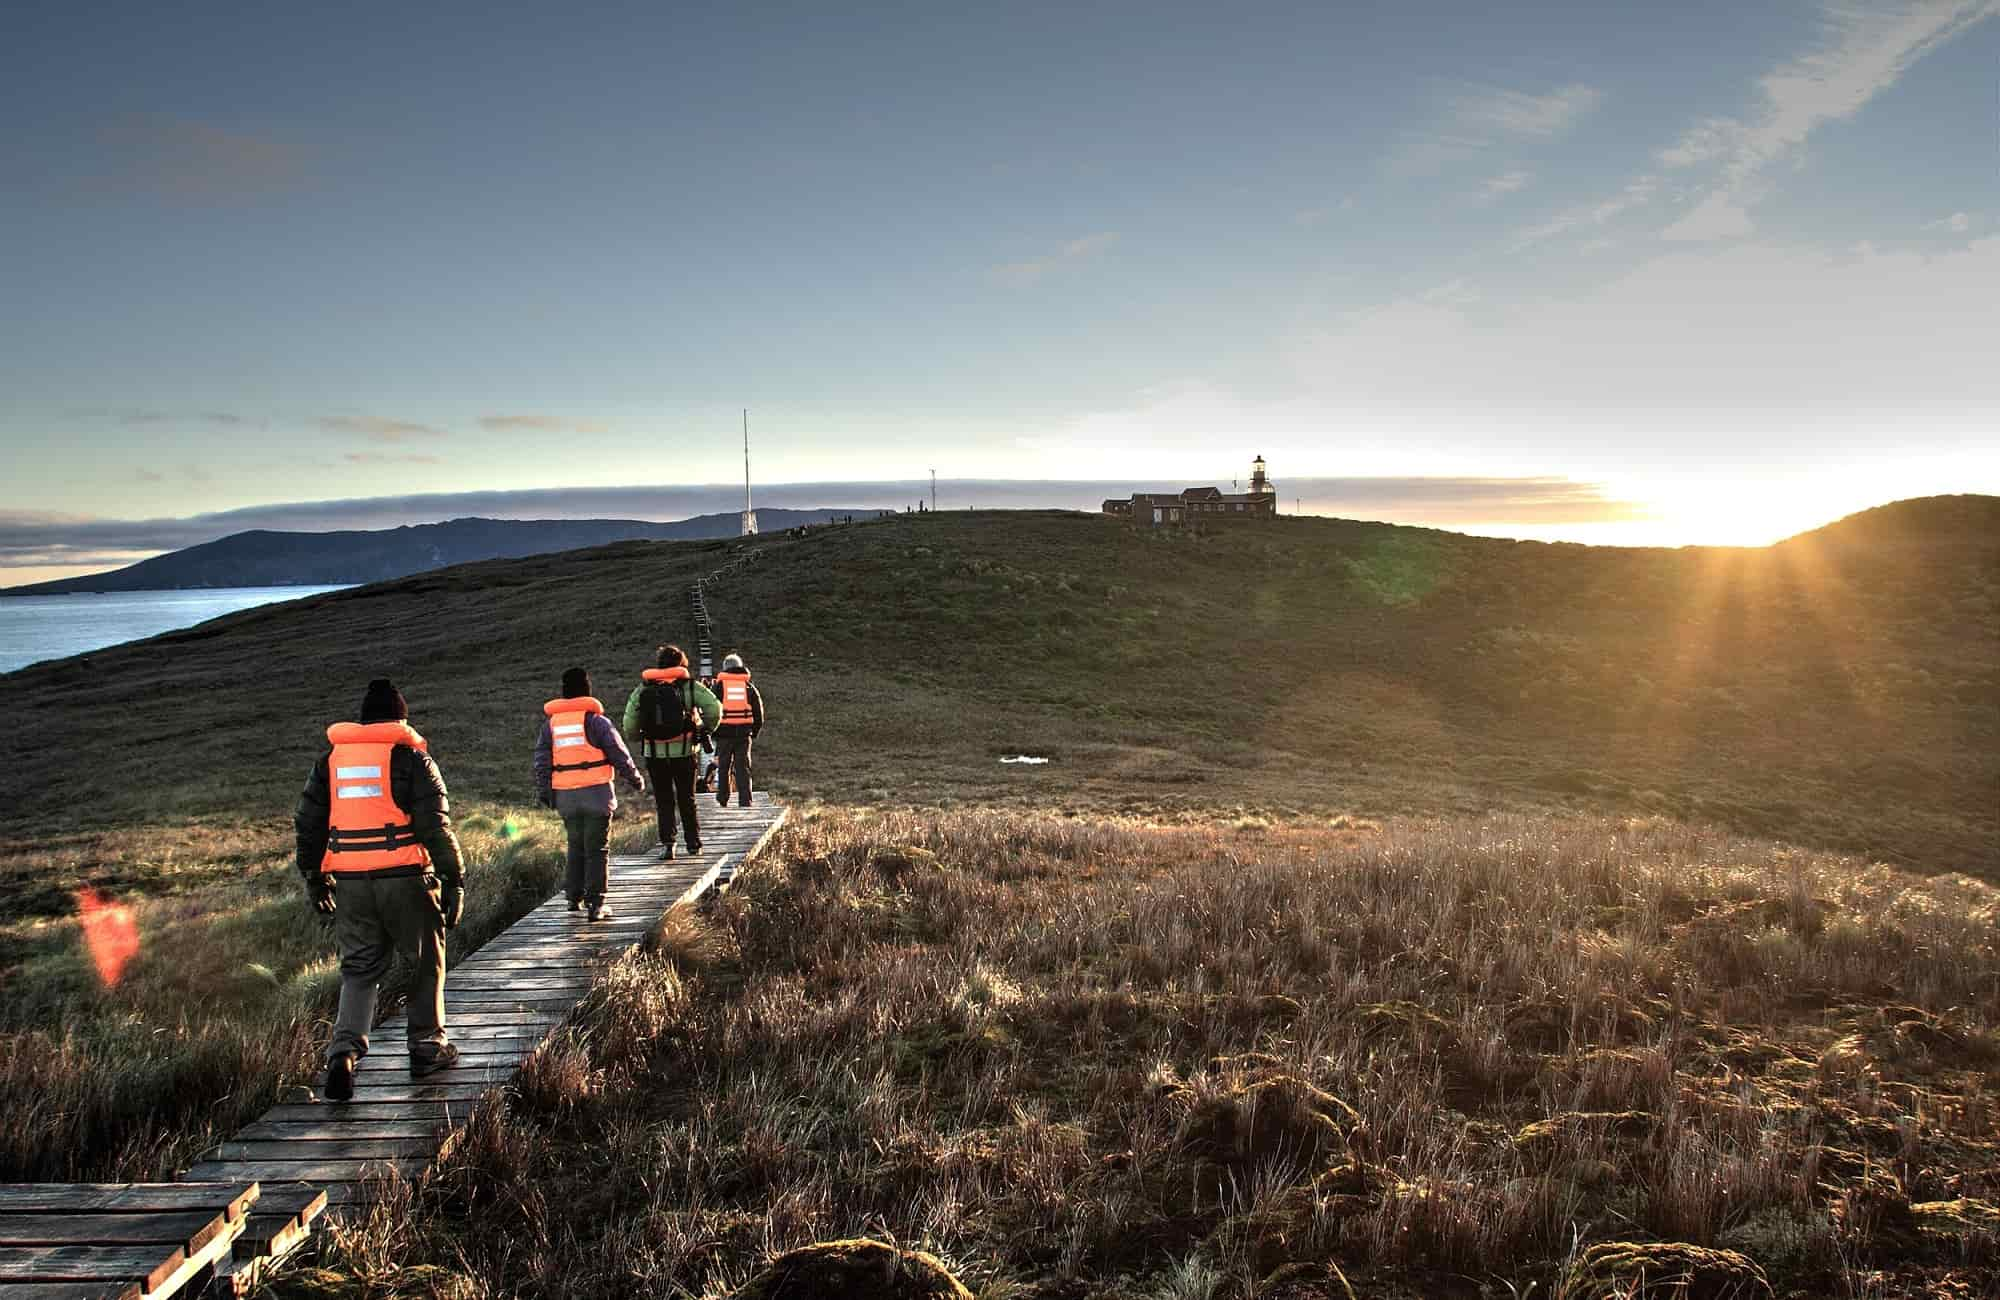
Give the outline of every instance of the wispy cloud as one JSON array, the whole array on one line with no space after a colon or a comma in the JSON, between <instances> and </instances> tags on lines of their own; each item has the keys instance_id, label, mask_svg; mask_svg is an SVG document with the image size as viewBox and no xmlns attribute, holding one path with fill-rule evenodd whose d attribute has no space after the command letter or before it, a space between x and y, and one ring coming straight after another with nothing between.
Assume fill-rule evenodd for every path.
<instances>
[{"instance_id":1,"label":"wispy cloud","mask_svg":"<svg viewBox=\"0 0 2000 1300\"><path fill-rule=\"evenodd\" d=\"M121 423L129 427L142 427L173 424L181 425L201 424L219 427L239 427L249 422L245 417L235 413L219 411L187 412L172 412L153 410L136 410L122 413L119 417Z\"/></svg>"},{"instance_id":2,"label":"wispy cloud","mask_svg":"<svg viewBox=\"0 0 2000 1300\"><path fill-rule=\"evenodd\" d=\"M1478 203L1490 203L1521 190L1526 187L1532 178L1532 173L1525 170L1513 170L1488 178L1474 197Z\"/></svg>"},{"instance_id":3,"label":"wispy cloud","mask_svg":"<svg viewBox=\"0 0 2000 1300\"><path fill-rule=\"evenodd\" d=\"M1301 209L1293 213L1293 220L1295 224L1306 227L1312 227L1320 225L1337 212L1349 212L1356 208L1356 200L1351 196L1342 198L1337 204L1330 204Z\"/></svg>"},{"instance_id":4,"label":"wispy cloud","mask_svg":"<svg viewBox=\"0 0 2000 1300\"><path fill-rule=\"evenodd\" d=\"M1044 256L1001 264L991 269L994 277L1006 283L1022 284L1035 282L1058 268L1089 258L1116 244L1121 236L1115 232L1098 232L1069 241Z\"/></svg>"},{"instance_id":5,"label":"wispy cloud","mask_svg":"<svg viewBox=\"0 0 2000 1300\"><path fill-rule=\"evenodd\" d=\"M1709 194L1701 203L1661 231L1661 239L1679 242L1699 242L1744 236L1753 232L1754 225L1745 209L1737 204L1728 191L1718 190Z\"/></svg>"},{"instance_id":6,"label":"wispy cloud","mask_svg":"<svg viewBox=\"0 0 2000 1300\"><path fill-rule=\"evenodd\" d=\"M1747 120L1723 116L1705 117L1657 155L1661 166L1677 169L1719 164L1717 178L1694 210L1668 228L1667 238L1704 239L1751 233L1753 226L1746 210L1757 201L1756 178L1774 163L1795 155L1818 126L1855 116L1875 97L1896 83L1913 64L1978 22L2000 12L2000 0L1904 0L1900 3L1828 4L1822 7L1816 46L1767 72L1756 82L1761 101Z\"/></svg>"},{"instance_id":7,"label":"wispy cloud","mask_svg":"<svg viewBox=\"0 0 2000 1300\"><path fill-rule=\"evenodd\" d=\"M1972 215L1962 211L1925 224L1923 230L1955 233L1964 233L1969 231L1972 221Z\"/></svg>"},{"instance_id":8,"label":"wispy cloud","mask_svg":"<svg viewBox=\"0 0 2000 1300\"><path fill-rule=\"evenodd\" d=\"M572 432L594 434L607 432L610 426L602 422L579 420L568 417L542 414L481 415L478 422L481 428L494 432L525 431Z\"/></svg>"},{"instance_id":9,"label":"wispy cloud","mask_svg":"<svg viewBox=\"0 0 2000 1300\"><path fill-rule=\"evenodd\" d=\"M378 442L399 443L414 438L435 438L447 436L447 430L417 422L373 416L336 415L320 417L314 423L324 431L359 435Z\"/></svg>"},{"instance_id":10,"label":"wispy cloud","mask_svg":"<svg viewBox=\"0 0 2000 1300\"><path fill-rule=\"evenodd\" d=\"M259 197L290 188L303 178L306 153L301 147L272 135L159 114L139 114L119 119L100 130L100 169L85 179L85 188L98 192L148 193L189 200L216 201Z\"/></svg>"},{"instance_id":11,"label":"wispy cloud","mask_svg":"<svg viewBox=\"0 0 2000 1300\"><path fill-rule=\"evenodd\" d=\"M406 464L435 465L443 463L442 458L428 454L393 454L370 452L352 452L344 454L344 460L349 463L366 465L381 464Z\"/></svg>"},{"instance_id":12,"label":"wispy cloud","mask_svg":"<svg viewBox=\"0 0 2000 1300\"><path fill-rule=\"evenodd\" d=\"M1604 199L1563 209L1547 220L1517 232L1509 245L1510 251L1520 251L1554 237L1575 230L1601 227L1628 210L1648 204L1659 190L1657 178L1649 174L1637 177L1616 194Z\"/></svg>"},{"instance_id":13,"label":"wispy cloud","mask_svg":"<svg viewBox=\"0 0 2000 1300\"><path fill-rule=\"evenodd\" d=\"M1598 89L1584 84L1573 84L1542 95L1489 86L1468 86L1452 100L1453 121L1467 131L1522 137L1551 137L1567 130L1601 103L1602 95Z\"/></svg>"},{"instance_id":14,"label":"wispy cloud","mask_svg":"<svg viewBox=\"0 0 2000 1300\"><path fill-rule=\"evenodd\" d=\"M1428 128L1405 133L1391 162L1392 171L1407 176L1421 175L1475 158L1498 146L1514 147L1551 139L1569 130L1596 108L1604 96L1597 88L1578 83L1537 94L1483 84L1455 83L1444 97L1443 118Z\"/></svg>"}]
</instances>

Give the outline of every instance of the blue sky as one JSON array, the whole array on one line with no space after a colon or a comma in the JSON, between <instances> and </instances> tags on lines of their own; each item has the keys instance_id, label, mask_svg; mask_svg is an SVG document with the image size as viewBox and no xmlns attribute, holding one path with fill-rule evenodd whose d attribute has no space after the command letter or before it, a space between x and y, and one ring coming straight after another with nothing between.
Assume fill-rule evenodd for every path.
<instances>
[{"instance_id":1,"label":"blue sky","mask_svg":"<svg viewBox=\"0 0 2000 1300\"><path fill-rule=\"evenodd\" d=\"M7 447L0 524L45 532L48 548L0 556L0 581L56 574L67 526L383 496L730 482L739 408L751 407L761 478L798 483L887 479L1227 481L1259 450L1286 480L1490 478L1488 520L1360 492L1373 514L1527 535L1637 541L1756 541L1899 495L1999 488L2000 189L1994 160L2000 29L1993 0L1917 4L1137 5L569 7L36 6L11 12L0 48L0 155L10 197L0 217L0 437ZM1504 484L1556 476L1604 500L1602 517L1548 522ZM1353 511L1336 487L1305 507Z\"/></svg>"}]
</instances>

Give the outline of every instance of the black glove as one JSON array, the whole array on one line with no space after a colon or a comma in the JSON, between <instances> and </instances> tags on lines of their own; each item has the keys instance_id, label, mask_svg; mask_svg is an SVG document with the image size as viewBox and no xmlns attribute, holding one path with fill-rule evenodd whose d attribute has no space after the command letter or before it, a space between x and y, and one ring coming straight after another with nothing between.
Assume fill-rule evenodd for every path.
<instances>
[{"instance_id":1,"label":"black glove","mask_svg":"<svg viewBox=\"0 0 2000 1300\"><path fill-rule=\"evenodd\" d=\"M455 928L462 916L464 900L464 892L462 883L449 883L441 885L440 900L440 908L445 928L449 930Z\"/></svg>"},{"instance_id":2,"label":"black glove","mask_svg":"<svg viewBox=\"0 0 2000 1300\"><path fill-rule=\"evenodd\" d=\"M337 910L332 879L328 875L321 874L308 879L306 883L309 901L315 912L323 918L331 918Z\"/></svg>"}]
</instances>

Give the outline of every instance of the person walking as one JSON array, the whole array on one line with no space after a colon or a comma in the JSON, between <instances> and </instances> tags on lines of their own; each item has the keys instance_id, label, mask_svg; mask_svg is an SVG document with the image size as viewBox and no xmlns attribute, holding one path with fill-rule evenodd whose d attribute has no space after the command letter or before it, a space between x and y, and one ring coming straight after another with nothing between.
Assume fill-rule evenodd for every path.
<instances>
[{"instance_id":1,"label":"person walking","mask_svg":"<svg viewBox=\"0 0 2000 1300\"><path fill-rule=\"evenodd\" d=\"M534 775L542 803L559 811L566 831L566 895L571 912L586 908L589 921L608 919L615 914L606 899L608 884L609 830L617 808L614 777L623 777L638 794L646 793L646 783L619 734L593 696L589 674L581 667L566 669L561 680L561 696L544 703L545 718L533 756Z\"/></svg>"},{"instance_id":2,"label":"person walking","mask_svg":"<svg viewBox=\"0 0 2000 1300\"><path fill-rule=\"evenodd\" d=\"M752 798L752 741L761 730L764 720L763 701L740 655L733 652L726 656L717 675L722 707L721 722L716 731L717 753L717 801L720 806L727 806L733 783L741 808L750 806Z\"/></svg>"},{"instance_id":3,"label":"person walking","mask_svg":"<svg viewBox=\"0 0 2000 1300\"><path fill-rule=\"evenodd\" d=\"M694 799L697 763L704 734L718 725L722 706L713 692L690 676L685 653L676 645L662 645L656 651L656 667L642 671L642 682L634 688L624 708L623 729L627 739L639 741L654 797L658 836L666 859L673 859L677 810L688 853L699 853L702 847Z\"/></svg>"},{"instance_id":4,"label":"person walking","mask_svg":"<svg viewBox=\"0 0 2000 1300\"><path fill-rule=\"evenodd\" d=\"M451 824L447 788L422 736L409 723L406 701L387 677L369 681L356 722L337 722L326 730L330 749L313 764L295 809L296 865L315 911L333 922L341 972L338 1008L327 1051L323 1096L345 1102L353 1096L356 1065L367 1053L380 982L397 952L412 970L407 1017L409 1072L418 1079L453 1066L460 1054L447 1033L443 992L446 964L445 933L461 919L464 897L462 854Z\"/></svg>"}]
</instances>

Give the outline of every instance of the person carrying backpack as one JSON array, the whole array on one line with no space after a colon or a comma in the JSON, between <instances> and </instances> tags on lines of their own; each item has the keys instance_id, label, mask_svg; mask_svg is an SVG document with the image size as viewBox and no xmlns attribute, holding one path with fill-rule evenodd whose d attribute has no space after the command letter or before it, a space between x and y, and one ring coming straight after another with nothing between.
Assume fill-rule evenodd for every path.
<instances>
[{"instance_id":1,"label":"person carrying backpack","mask_svg":"<svg viewBox=\"0 0 2000 1300\"><path fill-rule=\"evenodd\" d=\"M338 1009L327 1051L323 1095L330 1101L348 1101L354 1094L355 1066L367 1053L380 982L398 952L410 969L407 1027L409 1073L418 1079L453 1066L460 1050L448 1040L443 994L446 966L445 933L460 920L464 898L461 850L451 824L446 786L422 736L409 725L405 699L387 677L369 681L356 722L339 722L327 729L329 749L314 763L295 809L296 863L314 910L334 924L341 974Z\"/></svg>"},{"instance_id":2,"label":"person carrying backpack","mask_svg":"<svg viewBox=\"0 0 2000 1300\"><path fill-rule=\"evenodd\" d=\"M627 739L639 742L653 790L658 835L665 859L673 859L677 810L688 853L700 853L702 846L694 801L697 756L707 733L721 719L721 704L713 692L690 676L685 653L676 645L658 647L655 668L644 670L641 683L633 689L624 709L623 729Z\"/></svg>"},{"instance_id":3,"label":"person carrying backpack","mask_svg":"<svg viewBox=\"0 0 2000 1300\"><path fill-rule=\"evenodd\" d=\"M639 795L646 793L646 783L619 734L592 695L588 672L577 666L562 674L562 695L544 704L545 717L533 756L533 770L541 802L561 814L567 838L566 894L571 912L587 907L591 922L611 918L614 912L605 899L608 888L608 836L617 806L613 776L622 776Z\"/></svg>"},{"instance_id":4,"label":"person carrying backpack","mask_svg":"<svg viewBox=\"0 0 2000 1300\"><path fill-rule=\"evenodd\" d=\"M761 696L739 654L727 655L717 676L722 702L722 717L716 733L718 754L717 799L719 805L727 807L731 787L734 783L740 807L749 807L752 800L751 753L752 742L764 723L764 712Z\"/></svg>"}]
</instances>

